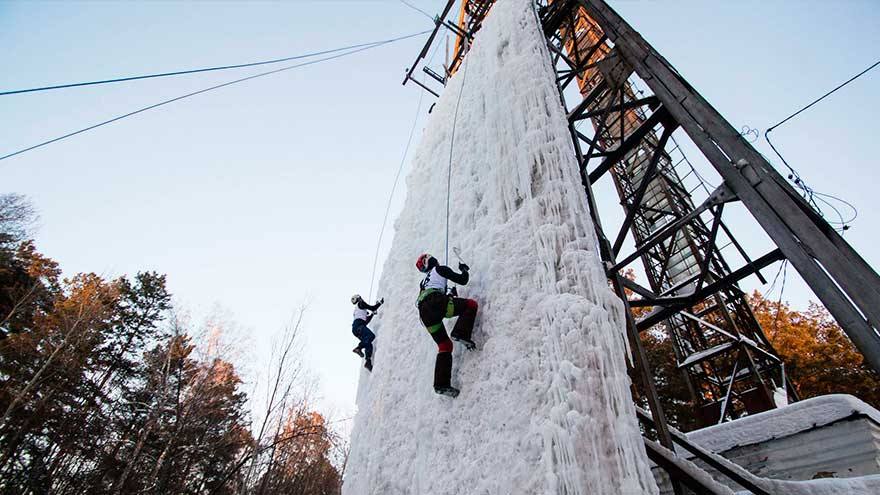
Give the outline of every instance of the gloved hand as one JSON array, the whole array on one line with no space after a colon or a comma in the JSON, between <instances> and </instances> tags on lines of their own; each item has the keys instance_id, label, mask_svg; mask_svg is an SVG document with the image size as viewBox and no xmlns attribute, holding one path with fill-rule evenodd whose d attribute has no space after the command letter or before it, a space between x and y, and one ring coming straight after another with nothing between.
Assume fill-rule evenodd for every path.
<instances>
[{"instance_id":1,"label":"gloved hand","mask_svg":"<svg viewBox=\"0 0 880 495\"><path fill-rule=\"evenodd\" d=\"M377 304L380 306L383 304L384 304L384 298L381 298L378 302Z\"/></svg>"},{"instance_id":2,"label":"gloved hand","mask_svg":"<svg viewBox=\"0 0 880 495\"><path fill-rule=\"evenodd\" d=\"M459 263L459 267L460 271L465 272L469 271L469 266L463 263Z\"/></svg>"}]
</instances>

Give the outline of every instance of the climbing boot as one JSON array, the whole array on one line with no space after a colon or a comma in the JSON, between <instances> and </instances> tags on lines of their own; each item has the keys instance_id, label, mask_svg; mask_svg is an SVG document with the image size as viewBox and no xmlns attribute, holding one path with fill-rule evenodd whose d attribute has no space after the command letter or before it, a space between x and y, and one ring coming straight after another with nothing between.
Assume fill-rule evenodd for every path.
<instances>
[{"instance_id":1,"label":"climbing boot","mask_svg":"<svg viewBox=\"0 0 880 495\"><path fill-rule=\"evenodd\" d=\"M469 339L459 336L453 334L449 336L455 341L460 342L469 350L476 350L476 343Z\"/></svg>"},{"instance_id":2,"label":"climbing boot","mask_svg":"<svg viewBox=\"0 0 880 495\"><path fill-rule=\"evenodd\" d=\"M460 391L456 388L449 386L447 387L435 387L435 392L438 394L445 395L454 398L458 396Z\"/></svg>"}]
</instances>

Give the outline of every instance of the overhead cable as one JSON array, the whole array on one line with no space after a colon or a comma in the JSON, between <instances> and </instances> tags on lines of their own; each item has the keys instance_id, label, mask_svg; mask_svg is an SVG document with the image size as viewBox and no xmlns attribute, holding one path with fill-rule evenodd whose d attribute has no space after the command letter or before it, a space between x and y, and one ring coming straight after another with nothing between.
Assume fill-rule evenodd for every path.
<instances>
[{"instance_id":1,"label":"overhead cable","mask_svg":"<svg viewBox=\"0 0 880 495\"><path fill-rule=\"evenodd\" d=\"M428 30L417 33L363 45L359 48L329 56L269 71L230 81L189 93L135 110L127 113L37 144L5 155L0 156L0 161L10 158L35 149L54 143L103 126L165 105L210 91L261 77L331 60L413 37L428 33Z\"/></svg>"},{"instance_id":2,"label":"overhead cable","mask_svg":"<svg viewBox=\"0 0 880 495\"><path fill-rule=\"evenodd\" d=\"M367 42L333 49L269 60L237 64L167 72L133 76L127 76L109 79L55 85L4 91L0 92L0 96L5 96L26 93L105 84L115 83L145 79L166 77L243 68L273 64L318 56L374 45L377 42Z\"/></svg>"},{"instance_id":3,"label":"overhead cable","mask_svg":"<svg viewBox=\"0 0 880 495\"><path fill-rule=\"evenodd\" d=\"M817 199L832 208L839 217L839 221L829 221L829 223L840 225L837 230L841 232L849 229L849 223L855 220L858 215L857 209L850 203L837 197L816 191L806 184L800 175L785 159L769 138L769 133L778 127L784 124L829 96L857 79L879 65L880 59L860 72L824 94L769 128L764 133L764 137L773 151L779 158L790 172L788 177L803 193L806 200L818 213L824 217L825 213L818 203ZM827 200L817 196L821 196L838 201L853 211L852 217L846 219L839 209Z\"/></svg>"},{"instance_id":4,"label":"overhead cable","mask_svg":"<svg viewBox=\"0 0 880 495\"><path fill-rule=\"evenodd\" d=\"M832 94L855 80L879 65L880 65L880 59L862 71L823 95L781 121L767 129L765 135L777 127L785 123L801 113L824 99Z\"/></svg>"},{"instance_id":5,"label":"overhead cable","mask_svg":"<svg viewBox=\"0 0 880 495\"><path fill-rule=\"evenodd\" d=\"M433 22L435 21L435 17L430 15L430 14L418 7L412 4L405 0L399 0L401 3L410 8L418 12L429 19Z\"/></svg>"}]
</instances>

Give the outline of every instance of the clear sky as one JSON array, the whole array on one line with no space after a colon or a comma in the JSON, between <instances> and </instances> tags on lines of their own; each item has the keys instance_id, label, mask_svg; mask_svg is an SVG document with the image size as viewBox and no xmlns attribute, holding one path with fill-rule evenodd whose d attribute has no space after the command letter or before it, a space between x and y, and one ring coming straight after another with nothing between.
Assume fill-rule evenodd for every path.
<instances>
[{"instance_id":1,"label":"clear sky","mask_svg":"<svg viewBox=\"0 0 880 495\"><path fill-rule=\"evenodd\" d=\"M415 86L400 86L403 74L423 44L421 37L329 62L228 87L146 113L0 163L0 191L28 194L42 213L37 245L70 273L88 270L114 276L148 269L166 273L178 304L200 315L219 304L247 331L253 344L251 366L258 369L268 355L271 335L284 325L300 302L310 301L306 327L308 359L321 384L322 405L344 416L353 411L359 362L350 350L356 342L350 334L351 293L367 294L377 236L392 183L420 97ZM428 20L396 1L191 2L0 2L1 89L276 58L417 32L431 27ZM880 3L856 0L836 2L699 2L619 1L611 3L734 125L764 129L880 58ZM875 116L880 108L880 68L875 70L775 132L775 141L806 180L822 191L846 197L861 213L846 237L874 267L880 266L878 215L872 201L878 181ZM0 97L0 155L155 102L265 69L245 70L4 97ZM802 307L811 297L790 272L785 298ZM443 0L410 0L430 13L440 11ZM399 209L405 192L402 180L393 207ZM740 237L761 239L760 232L745 230Z\"/></svg>"}]
</instances>

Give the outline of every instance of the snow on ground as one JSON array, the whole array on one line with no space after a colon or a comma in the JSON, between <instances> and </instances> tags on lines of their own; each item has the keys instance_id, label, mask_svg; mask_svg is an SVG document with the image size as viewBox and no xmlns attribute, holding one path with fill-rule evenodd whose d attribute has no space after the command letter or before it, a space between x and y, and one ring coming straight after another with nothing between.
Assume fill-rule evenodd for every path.
<instances>
[{"instance_id":1,"label":"snow on ground","mask_svg":"<svg viewBox=\"0 0 880 495\"><path fill-rule=\"evenodd\" d=\"M716 452L724 452L738 446L744 446L790 435L817 427L823 426L857 414L865 415L880 425L880 412L852 395L834 394L803 400L784 407L745 417L732 422L725 423L687 433L688 438L706 449Z\"/></svg>"},{"instance_id":2,"label":"snow on ground","mask_svg":"<svg viewBox=\"0 0 880 495\"><path fill-rule=\"evenodd\" d=\"M833 423L857 415L865 416L880 424L880 412L853 396L838 394L807 399L793 404L711 427L691 432L687 436L716 460L765 489L769 493L782 493L794 495L875 495L880 493L880 475L845 478L833 478L798 481L776 480L756 476L717 454L739 446L743 446L795 434L799 432ZM751 492L738 492L743 494Z\"/></svg>"},{"instance_id":3,"label":"snow on ground","mask_svg":"<svg viewBox=\"0 0 880 495\"><path fill-rule=\"evenodd\" d=\"M795 495L877 495L880 491L880 475L873 475L856 478L846 478L842 479L832 478L820 479L805 481L781 481L771 480L765 485L770 493L775 493Z\"/></svg>"},{"instance_id":4,"label":"snow on ground","mask_svg":"<svg viewBox=\"0 0 880 495\"><path fill-rule=\"evenodd\" d=\"M408 197L397 223L393 245L383 270L379 294L387 300L371 327L377 334L373 373L362 372L350 455L343 490L346 495L383 494L657 494L640 437L625 368L622 311L603 274L565 120L544 41L530 0L508 0L495 4L462 68L449 83L429 120L408 178ZM463 390L457 400L434 394L432 383L436 346L418 319L415 301L422 276L413 266L418 254L428 251L444 262L447 169L453 128L459 96L451 178L450 246L459 246L471 269L471 284L458 290L462 296L476 299L481 304L474 335L481 350L472 353L455 346L452 383Z\"/></svg>"}]
</instances>

